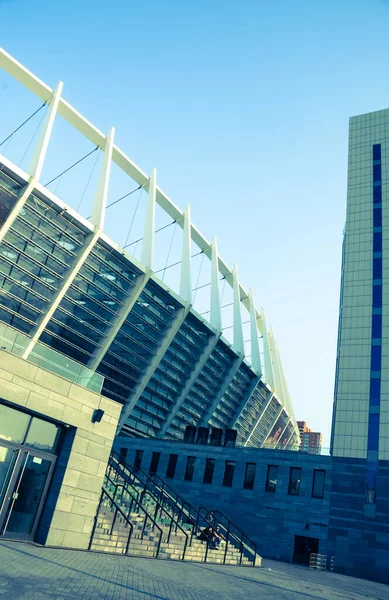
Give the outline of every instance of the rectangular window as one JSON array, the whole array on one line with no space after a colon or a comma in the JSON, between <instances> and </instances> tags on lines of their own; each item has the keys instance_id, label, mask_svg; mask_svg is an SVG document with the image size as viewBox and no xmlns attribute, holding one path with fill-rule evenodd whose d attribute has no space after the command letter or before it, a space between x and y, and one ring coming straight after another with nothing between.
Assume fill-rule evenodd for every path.
<instances>
[{"instance_id":1,"label":"rectangular window","mask_svg":"<svg viewBox=\"0 0 389 600\"><path fill-rule=\"evenodd\" d=\"M373 346L371 349L371 367L370 367L372 371L380 371L381 369L381 353L382 347L380 346Z\"/></svg>"},{"instance_id":2,"label":"rectangular window","mask_svg":"<svg viewBox=\"0 0 389 600\"><path fill-rule=\"evenodd\" d=\"M128 448L120 448L120 452L121 456L125 459L127 456L128 452Z\"/></svg>"},{"instance_id":3,"label":"rectangular window","mask_svg":"<svg viewBox=\"0 0 389 600\"><path fill-rule=\"evenodd\" d=\"M376 308L382 308L382 287L380 286L373 286L373 307Z\"/></svg>"},{"instance_id":4,"label":"rectangular window","mask_svg":"<svg viewBox=\"0 0 389 600\"><path fill-rule=\"evenodd\" d=\"M254 484L256 471L256 463L246 463L246 469L244 483L243 488L252 490L254 488Z\"/></svg>"},{"instance_id":5,"label":"rectangular window","mask_svg":"<svg viewBox=\"0 0 389 600\"><path fill-rule=\"evenodd\" d=\"M373 258L373 279L377 279L382 278L382 258Z\"/></svg>"},{"instance_id":6,"label":"rectangular window","mask_svg":"<svg viewBox=\"0 0 389 600\"><path fill-rule=\"evenodd\" d=\"M380 383L381 385L380 379L375 379L371 378L370 383L370 392L369 397L371 406L376 406L380 404Z\"/></svg>"},{"instance_id":7,"label":"rectangular window","mask_svg":"<svg viewBox=\"0 0 389 600\"><path fill-rule=\"evenodd\" d=\"M160 457L161 452L153 452L149 470L150 475L151 474L155 474L157 473Z\"/></svg>"},{"instance_id":8,"label":"rectangular window","mask_svg":"<svg viewBox=\"0 0 389 600\"><path fill-rule=\"evenodd\" d=\"M312 497L319 498L323 498L324 494L325 475L325 471L323 470L314 470L313 475Z\"/></svg>"},{"instance_id":9,"label":"rectangular window","mask_svg":"<svg viewBox=\"0 0 389 600\"><path fill-rule=\"evenodd\" d=\"M166 472L166 477L169 478L174 478L177 463L178 455L176 454L170 454L169 456L169 460Z\"/></svg>"},{"instance_id":10,"label":"rectangular window","mask_svg":"<svg viewBox=\"0 0 389 600\"><path fill-rule=\"evenodd\" d=\"M43 451L54 451L57 443L60 430L58 426L52 423L47 422L33 416L24 444L31 446Z\"/></svg>"},{"instance_id":11,"label":"rectangular window","mask_svg":"<svg viewBox=\"0 0 389 600\"><path fill-rule=\"evenodd\" d=\"M189 456L187 458L186 471L185 469L184 480L187 481L192 481L193 479L195 464L196 458L197 457Z\"/></svg>"},{"instance_id":12,"label":"rectangular window","mask_svg":"<svg viewBox=\"0 0 389 600\"><path fill-rule=\"evenodd\" d=\"M224 474L223 483L222 485L227 487L231 487L233 482L234 471L235 467L235 462L231 461L226 461L225 469Z\"/></svg>"},{"instance_id":13,"label":"rectangular window","mask_svg":"<svg viewBox=\"0 0 389 600\"><path fill-rule=\"evenodd\" d=\"M266 484L265 490L269 492L275 492L276 490L277 481L278 475L278 471L279 467L275 465L268 465L267 473Z\"/></svg>"},{"instance_id":14,"label":"rectangular window","mask_svg":"<svg viewBox=\"0 0 389 600\"><path fill-rule=\"evenodd\" d=\"M373 204L376 204L381 203L382 199L382 187L380 186L374 186L373 189Z\"/></svg>"},{"instance_id":15,"label":"rectangular window","mask_svg":"<svg viewBox=\"0 0 389 600\"><path fill-rule=\"evenodd\" d=\"M203 479L203 483L212 483L213 476L215 464L215 459L213 459L207 458L204 473Z\"/></svg>"},{"instance_id":16,"label":"rectangular window","mask_svg":"<svg viewBox=\"0 0 389 600\"><path fill-rule=\"evenodd\" d=\"M289 481L288 494L295 495L299 495L300 490L301 476L301 468L290 467L290 476Z\"/></svg>"},{"instance_id":17,"label":"rectangular window","mask_svg":"<svg viewBox=\"0 0 389 600\"><path fill-rule=\"evenodd\" d=\"M372 318L372 337L375 338L379 338L381 337L382 327L382 315L373 315Z\"/></svg>"},{"instance_id":18,"label":"rectangular window","mask_svg":"<svg viewBox=\"0 0 389 600\"><path fill-rule=\"evenodd\" d=\"M369 415L368 432L368 450L378 450L379 434L379 419L380 415L374 413Z\"/></svg>"},{"instance_id":19,"label":"rectangular window","mask_svg":"<svg viewBox=\"0 0 389 600\"><path fill-rule=\"evenodd\" d=\"M373 147L373 161L380 160L381 160L381 144L374 144Z\"/></svg>"},{"instance_id":20,"label":"rectangular window","mask_svg":"<svg viewBox=\"0 0 389 600\"><path fill-rule=\"evenodd\" d=\"M373 181L381 181L381 163L377 163L379 164L373 164Z\"/></svg>"},{"instance_id":21,"label":"rectangular window","mask_svg":"<svg viewBox=\"0 0 389 600\"><path fill-rule=\"evenodd\" d=\"M141 467L144 451L142 450L136 450L134 464L135 469L140 469Z\"/></svg>"},{"instance_id":22,"label":"rectangular window","mask_svg":"<svg viewBox=\"0 0 389 600\"><path fill-rule=\"evenodd\" d=\"M376 227L381 227L382 225L382 209L380 208L374 208L373 213L373 226Z\"/></svg>"},{"instance_id":23,"label":"rectangular window","mask_svg":"<svg viewBox=\"0 0 389 600\"><path fill-rule=\"evenodd\" d=\"M377 236L373 236L373 252L382 252L382 236L381 236L375 235Z\"/></svg>"}]
</instances>

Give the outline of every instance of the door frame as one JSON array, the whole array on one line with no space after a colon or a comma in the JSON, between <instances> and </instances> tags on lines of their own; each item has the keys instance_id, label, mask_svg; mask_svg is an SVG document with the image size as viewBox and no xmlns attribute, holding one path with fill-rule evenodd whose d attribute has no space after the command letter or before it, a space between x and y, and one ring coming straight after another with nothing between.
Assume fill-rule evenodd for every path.
<instances>
[{"instance_id":1,"label":"door frame","mask_svg":"<svg viewBox=\"0 0 389 600\"><path fill-rule=\"evenodd\" d=\"M12 539L33 540L35 535L50 484L57 459L57 456L25 445L20 445L0 439L0 447L2 446L18 452L8 483L2 504L0 507L0 539ZM43 488L37 511L36 512L30 534L10 532L7 536L7 526L12 513L13 505L16 499L12 497L18 491L29 455L50 461L50 465Z\"/></svg>"}]
</instances>

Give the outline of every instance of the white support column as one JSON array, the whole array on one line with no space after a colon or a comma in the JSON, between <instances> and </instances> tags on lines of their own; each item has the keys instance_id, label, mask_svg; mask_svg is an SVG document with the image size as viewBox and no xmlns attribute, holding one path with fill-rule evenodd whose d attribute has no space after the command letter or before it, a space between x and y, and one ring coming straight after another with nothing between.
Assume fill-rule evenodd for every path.
<instances>
[{"instance_id":1,"label":"white support column","mask_svg":"<svg viewBox=\"0 0 389 600\"><path fill-rule=\"evenodd\" d=\"M155 234L155 221L156 199L156 169L153 168L152 173L149 179L148 200L144 229L144 234L141 253L141 264L148 269L154 270L154 256Z\"/></svg>"},{"instance_id":2,"label":"white support column","mask_svg":"<svg viewBox=\"0 0 389 600\"><path fill-rule=\"evenodd\" d=\"M270 347L269 340L269 336L266 323L264 311L262 307L261 317L260 315L261 323L261 327L263 339L264 355L265 377L266 382L273 391L275 391L275 384L273 368L271 357Z\"/></svg>"},{"instance_id":3,"label":"white support column","mask_svg":"<svg viewBox=\"0 0 389 600\"><path fill-rule=\"evenodd\" d=\"M174 408L170 412L165 422L158 435L159 439L165 435L179 410L184 403L186 398L198 377L201 371L215 347L220 337L221 333L219 333L211 336L208 343L199 359L195 368L192 372L184 388L176 401Z\"/></svg>"},{"instance_id":4,"label":"white support column","mask_svg":"<svg viewBox=\"0 0 389 600\"><path fill-rule=\"evenodd\" d=\"M104 226L105 215L111 166L112 162L112 153L115 133L115 129L111 128L105 144L103 161L98 182L97 191L94 200L91 219L91 223L98 229L103 230Z\"/></svg>"},{"instance_id":5,"label":"white support column","mask_svg":"<svg viewBox=\"0 0 389 600\"><path fill-rule=\"evenodd\" d=\"M287 383L285 376L278 346L276 340L274 340L276 352L278 357L278 361L280 372L283 388L285 399L285 404L287 408L288 413L291 417L292 421L294 421L294 413L292 404Z\"/></svg>"},{"instance_id":6,"label":"white support column","mask_svg":"<svg viewBox=\"0 0 389 600\"><path fill-rule=\"evenodd\" d=\"M146 272L138 277L134 288L128 297L114 320L110 324L110 330L105 340L104 346L100 348L95 356L91 358L87 366L91 370L95 371L104 357L119 331L147 284L152 274L150 270L147 270Z\"/></svg>"},{"instance_id":7,"label":"white support column","mask_svg":"<svg viewBox=\"0 0 389 600\"><path fill-rule=\"evenodd\" d=\"M27 359L48 323L64 297L72 283L87 259L102 232L100 228L95 225L93 233L89 241L82 251L81 254L71 266L69 271L61 287L57 292L53 299L47 312L41 318L36 327L34 334L23 355L23 359ZM95 197L94 206L99 206L101 210L95 210L95 217L98 223L102 223L104 219L104 212L108 190L110 171L109 164L110 166L109 153L113 151L108 141L108 137L105 150L107 157L103 162L100 178Z\"/></svg>"},{"instance_id":8,"label":"white support column","mask_svg":"<svg viewBox=\"0 0 389 600\"><path fill-rule=\"evenodd\" d=\"M218 331L222 331L222 325L221 308L219 286L219 271L218 262L217 241L215 236L212 242L212 252L211 275L210 311L210 324Z\"/></svg>"},{"instance_id":9,"label":"white support column","mask_svg":"<svg viewBox=\"0 0 389 600\"><path fill-rule=\"evenodd\" d=\"M274 337L272 330L269 330L269 340L270 352L272 361L275 384L276 395L282 404L285 405L285 397L279 362L279 358L277 353L276 348Z\"/></svg>"},{"instance_id":10,"label":"white support column","mask_svg":"<svg viewBox=\"0 0 389 600\"><path fill-rule=\"evenodd\" d=\"M30 195L33 191L39 181L47 151L50 138L52 133L54 122L64 82L60 81L52 96L48 110L36 148L28 171L30 178L28 184L23 190L20 196L1 229L0 234L0 242L3 240L6 234L12 226L17 216Z\"/></svg>"},{"instance_id":11,"label":"white support column","mask_svg":"<svg viewBox=\"0 0 389 600\"><path fill-rule=\"evenodd\" d=\"M182 256L180 286L180 297L187 303L192 304L192 286L191 263L191 228L190 209L190 205L187 205L184 215L184 230Z\"/></svg>"},{"instance_id":12,"label":"white support column","mask_svg":"<svg viewBox=\"0 0 389 600\"><path fill-rule=\"evenodd\" d=\"M255 306L255 303L253 291L250 287L249 297L250 309L250 327L251 349L251 363L252 367L255 371L259 377L262 377L262 369L260 357L260 352L258 336L257 313Z\"/></svg>"},{"instance_id":13,"label":"white support column","mask_svg":"<svg viewBox=\"0 0 389 600\"><path fill-rule=\"evenodd\" d=\"M269 406L274 396L274 392L272 392L268 401L267 401L260 414L255 425L252 430L245 443L244 446L248 445L252 436L257 428L262 418Z\"/></svg>"},{"instance_id":14,"label":"white support column","mask_svg":"<svg viewBox=\"0 0 389 600\"><path fill-rule=\"evenodd\" d=\"M240 289L238 275L237 265L234 265L233 270L233 347L240 355L244 356L244 346L243 331L241 311L240 298Z\"/></svg>"},{"instance_id":15,"label":"white support column","mask_svg":"<svg viewBox=\"0 0 389 600\"><path fill-rule=\"evenodd\" d=\"M233 362L230 370L227 376L217 394L214 398L211 404L206 411L201 419L199 423L200 426L207 426L208 422L211 418L219 403L224 394L225 393L243 361L243 356L237 356Z\"/></svg>"},{"instance_id":16,"label":"white support column","mask_svg":"<svg viewBox=\"0 0 389 600\"><path fill-rule=\"evenodd\" d=\"M118 425L117 434L118 434L144 391L170 345L185 319L190 309L190 305L189 304L177 310L177 313L168 333L167 332L162 343L148 368L128 398L123 407L120 419Z\"/></svg>"},{"instance_id":17,"label":"white support column","mask_svg":"<svg viewBox=\"0 0 389 600\"><path fill-rule=\"evenodd\" d=\"M58 107L63 87L63 83L61 80L57 86L51 99L50 103L38 142L28 170L29 175L39 181L48 147L49 141L51 136Z\"/></svg>"}]
</instances>

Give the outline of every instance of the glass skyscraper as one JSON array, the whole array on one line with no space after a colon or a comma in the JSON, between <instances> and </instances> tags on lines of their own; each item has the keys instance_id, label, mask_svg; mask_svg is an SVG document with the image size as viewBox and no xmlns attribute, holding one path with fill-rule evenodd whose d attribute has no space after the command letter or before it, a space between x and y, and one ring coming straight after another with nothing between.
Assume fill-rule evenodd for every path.
<instances>
[{"instance_id":1,"label":"glass skyscraper","mask_svg":"<svg viewBox=\"0 0 389 600\"><path fill-rule=\"evenodd\" d=\"M374 488L374 482L379 460L389 460L389 349L388 345L389 327L389 266L387 260L389 256L389 190L388 186L389 166L388 144L389 138L389 110L384 110L350 118L349 142L347 210L343 247L341 292L332 440L332 452L334 456L361 458L367 460L367 488Z\"/></svg>"}]
</instances>

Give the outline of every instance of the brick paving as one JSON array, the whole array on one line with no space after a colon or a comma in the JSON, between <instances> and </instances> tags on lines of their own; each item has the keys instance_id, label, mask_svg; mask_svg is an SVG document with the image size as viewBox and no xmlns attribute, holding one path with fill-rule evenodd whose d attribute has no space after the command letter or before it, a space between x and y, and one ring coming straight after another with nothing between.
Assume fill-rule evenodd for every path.
<instances>
[{"instance_id":1,"label":"brick paving","mask_svg":"<svg viewBox=\"0 0 389 600\"><path fill-rule=\"evenodd\" d=\"M0 600L62 600L66 599L95 600L208 600L213 598L229 600L256 599L271 600L389 600L389 586L336 574L312 572L306 568L272 561L264 561L264 567L260 569L187 563L99 554L91 552L44 548L22 543L2 541L0 545Z\"/></svg>"}]
</instances>

